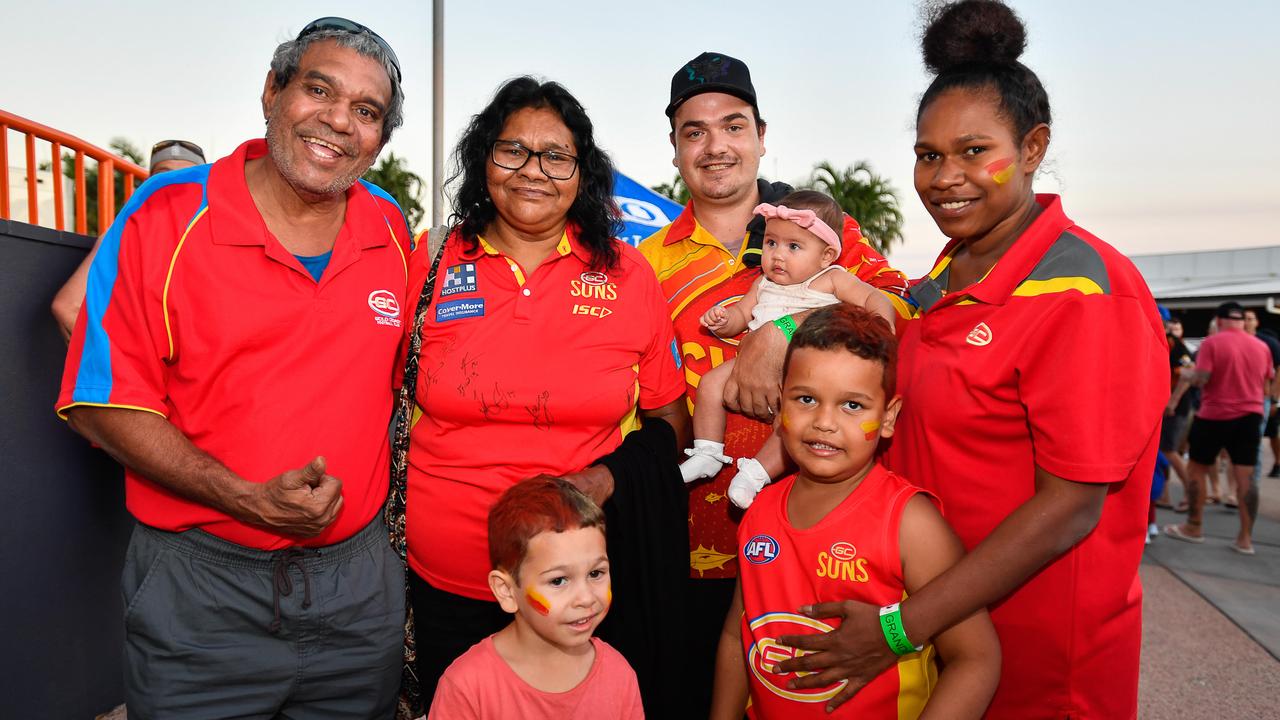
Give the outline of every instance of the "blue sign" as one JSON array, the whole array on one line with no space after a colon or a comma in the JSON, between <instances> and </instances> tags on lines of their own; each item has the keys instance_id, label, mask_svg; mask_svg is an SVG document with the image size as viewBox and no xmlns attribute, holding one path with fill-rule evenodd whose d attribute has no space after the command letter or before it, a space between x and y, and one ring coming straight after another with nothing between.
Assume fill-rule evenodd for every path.
<instances>
[{"instance_id":1,"label":"blue sign","mask_svg":"<svg viewBox=\"0 0 1280 720\"><path fill-rule=\"evenodd\" d=\"M618 237L634 246L674 220L684 210L681 205L655 192L624 175L615 171L614 178L614 198L621 211L624 228Z\"/></svg>"}]
</instances>

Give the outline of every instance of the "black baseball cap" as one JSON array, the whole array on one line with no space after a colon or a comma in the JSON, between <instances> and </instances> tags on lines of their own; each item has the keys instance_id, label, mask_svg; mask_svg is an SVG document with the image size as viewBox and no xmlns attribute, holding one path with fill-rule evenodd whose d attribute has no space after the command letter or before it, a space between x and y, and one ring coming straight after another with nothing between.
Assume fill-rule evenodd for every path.
<instances>
[{"instance_id":1,"label":"black baseball cap","mask_svg":"<svg viewBox=\"0 0 1280 720\"><path fill-rule=\"evenodd\" d=\"M707 92L721 92L735 96L749 103L759 113L756 94L747 65L740 60L721 53L704 52L680 68L672 77L669 105L665 108L665 114L672 119L677 108L690 97Z\"/></svg>"},{"instance_id":2,"label":"black baseball cap","mask_svg":"<svg viewBox=\"0 0 1280 720\"><path fill-rule=\"evenodd\" d=\"M1242 305L1233 301L1227 301L1218 306L1216 313L1216 317L1221 319L1244 320L1244 309Z\"/></svg>"}]
</instances>

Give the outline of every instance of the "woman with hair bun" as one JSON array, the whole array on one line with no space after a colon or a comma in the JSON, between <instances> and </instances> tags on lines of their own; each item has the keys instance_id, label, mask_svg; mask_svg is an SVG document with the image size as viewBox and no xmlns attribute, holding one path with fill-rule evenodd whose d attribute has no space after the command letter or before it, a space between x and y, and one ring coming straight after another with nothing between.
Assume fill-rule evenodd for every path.
<instances>
[{"instance_id":1,"label":"woman with hair bun","mask_svg":"<svg viewBox=\"0 0 1280 720\"><path fill-rule=\"evenodd\" d=\"M898 381L904 402L886 464L936 494L970 554L900 605L900 626L913 644L922 643L982 607L989 607L1003 646L1002 679L987 718L1132 718L1136 716L1142 594L1137 573L1145 536L1147 502L1168 380L1162 327L1151 293L1129 260L1069 219L1058 196L1033 193L1032 181L1050 143L1050 105L1040 79L1018 59L1027 44L1024 26L1008 6L988 0L967 0L937 9L922 39L925 64L937 75L922 97L917 118L915 185L921 201L949 240L933 269L910 290L918 316L903 327ZM826 670L792 682L798 688L850 679L839 702L896 660L882 632L878 608L853 603L807 608L812 617L844 617L841 627L826 635L782 639L806 650L823 652L782 663L782 671Z\"/></svg>"}]
</instances>

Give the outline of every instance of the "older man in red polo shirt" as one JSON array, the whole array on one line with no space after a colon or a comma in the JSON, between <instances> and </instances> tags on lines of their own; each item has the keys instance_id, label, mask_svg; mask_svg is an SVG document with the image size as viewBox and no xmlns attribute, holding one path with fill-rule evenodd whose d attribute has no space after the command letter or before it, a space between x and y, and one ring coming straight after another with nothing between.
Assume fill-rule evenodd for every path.
<instances>
[{"instance_id":1,"label":"older man in red polo shirt","mask_svg":"<svg viewBox=\"0 0 1280 720\"><path fill-rule=\"evenodd\" d=\"M127 507L139 522L128 549L122 583L126 606L125 697L130 717L391 717L400 680L405 572L379 516L389 483L387 428L392 408L393 366L400 340L410 238L403 214L384 191L359 181L402 118L399 61L383 39L351 20L324 17L276 49L261 99L268 136L247 142L218 162L159 175L139 188L104 238L89 273L86 300L72 336L58 409L72 427L126 465Z\"/></svg>"}]
</instances>

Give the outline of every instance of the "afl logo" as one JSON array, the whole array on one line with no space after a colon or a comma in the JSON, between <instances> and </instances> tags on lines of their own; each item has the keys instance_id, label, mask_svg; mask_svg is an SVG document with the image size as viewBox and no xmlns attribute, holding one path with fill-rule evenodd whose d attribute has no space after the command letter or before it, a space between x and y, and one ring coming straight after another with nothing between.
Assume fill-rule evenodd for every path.
<instances>
[{"instance_id":1,"label":"afl logo","mask_svg":"<svg viewBox=\"0 0 1280 720\"><path fill-rule=\"evenodd\" d=\"M844 561L853 560L857 554L856 548L853 544L846 541L838 541L831 546L830 551L830 555L837 560Z\"/></svg>"},{"instance_id":2,"label":"afl logo","mask_svg":"<svg viewBox=\"0 0 1280 720\"><path fill-rule=\"evenodd\" d=\"M580 275L580 279L584 284L589 285L598 286L606 284L608 281L608 277L604 272L585 272Z\"/></svg>"},{"instance_id":3,"label":"afl logo","mask_svg":"<svg viewBox=\"0 0 1280 720\"><path fill-rule=\"evenodd\" d=\"M966 336L966 342L972 345L980 347L986 346L992 341L993 337L992 331L987 324L984 322L979 324Z\"/></svg>"},{"instance_id":4,"label":"afl logo","mask_svg":"<svg viewBox=\"0 0 1280 720\"><path fill-rule=\"evenodd\" d=\"M753 537L744 545L743 554L751 564L760 565L769 563L776 559L779 553L779 544L770 536L761 534Z\"/></svg>"},{"instance_id":5,"label":"afl logo","mask_svg":"<svg viewBox=\"0 0 1280 720\"><path fill-rule=\"evenodd\" d=\"M399 317L400 313L400 308L398 301L393 293L387 290L375 290L368 295L368 306L376 313L384 317L393 318Z\"/></svg>"}]
</instances>

